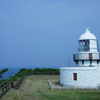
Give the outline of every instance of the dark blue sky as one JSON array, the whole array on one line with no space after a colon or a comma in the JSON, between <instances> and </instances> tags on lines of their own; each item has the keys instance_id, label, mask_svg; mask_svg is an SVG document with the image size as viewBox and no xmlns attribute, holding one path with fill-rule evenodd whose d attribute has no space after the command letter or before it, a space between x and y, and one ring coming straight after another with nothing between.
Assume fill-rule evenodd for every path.
<instances>
[{"instance_id":1,"label":"dark blue sky","mask_svg":"<svg viewBox=\"0 0 100 100\"><path fill-rule=\"evenodd\" d=\"M100 46L100 0L0 0L0 66L3 67L51 67L53 68L65 66L69 66L69 58L70 60L71 66L74 66L73 58L73 54L77 52L78 44L78 39L80 35L84 33L86 28L89 27L90 30L97 38Z\"/></svg>"}]
</instances>

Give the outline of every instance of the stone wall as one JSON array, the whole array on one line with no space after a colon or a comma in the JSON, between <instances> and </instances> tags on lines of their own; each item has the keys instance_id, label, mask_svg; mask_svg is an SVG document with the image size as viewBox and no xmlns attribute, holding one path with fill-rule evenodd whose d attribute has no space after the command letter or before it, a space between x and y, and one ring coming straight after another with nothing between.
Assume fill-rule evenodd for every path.
<instances>
[{"instance_id":1,"label":"stone wall","mask_svg":"<svg viewBox=\"0 0 100 100\"><path fill-rule=\"evenodd\" d=\"M98 67L63 67L61 68L60 69L60 84L62 85L71 86L69 87L73 86L71 87L82 88L98 88L98 84L100 83L100 78L99 80L100 76L99 73L100 69L99 71ZM77 80L74 80L74 73L78 74L77 75Z\"/></svg>"}]
</instances>

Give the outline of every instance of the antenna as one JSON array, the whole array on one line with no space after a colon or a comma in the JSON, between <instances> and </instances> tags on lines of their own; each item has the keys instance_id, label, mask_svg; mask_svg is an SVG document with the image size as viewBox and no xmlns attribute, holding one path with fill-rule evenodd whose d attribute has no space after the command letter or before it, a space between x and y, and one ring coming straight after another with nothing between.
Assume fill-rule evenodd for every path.
<instances>
[{"instance_id":1,"label":"antenna","mask_svg":"<svg viewBox=\"0 0 100 100\"><path fill-rule=\"evenodd\" d=\"M70 54L70 47L68 53L69 53L68 56L68 66L71 67L71 63Z\"/></svg>"}]
</instances>

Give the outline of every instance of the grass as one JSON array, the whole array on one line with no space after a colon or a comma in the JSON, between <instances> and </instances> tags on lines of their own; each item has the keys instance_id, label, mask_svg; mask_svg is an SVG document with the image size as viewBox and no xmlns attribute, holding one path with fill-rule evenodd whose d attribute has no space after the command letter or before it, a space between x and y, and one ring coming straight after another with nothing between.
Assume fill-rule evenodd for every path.
<instances>
[{"instance_id":1,"label":"grass","mask_svg":"<svg viewBox=\"0 0 100 100\"><path fill-rule=\"evenodd\" d=\"M0 100L100 100L100 90L51 90L48 83L48 80L59 80L59 75L34 75L32 76L27 76L23 82L20 88L18 89L20 90L13 90L13 89L8 92L8 94L7 94Z\"/></svg>"},{"instance_id":2,"label":"grass","mask_svg":"<svg viewBox=\"0 0 100 100\"><path fill-rule=\"evenodd\" d=\"M46 94L42 93L41 92L41 96L44 98L46 98L46 100L100 100L100 93L91 92L87 92L83 93L76 90L77 91L72 90L74 91L68 92L70 91L69 89L66 93L66 91L64 92L60 90L59 94L58 92L57 92L53 94L50 95L45 93ZM83 91L83 90L82 89L82 91Z\"/></svg>"}]
</instances>

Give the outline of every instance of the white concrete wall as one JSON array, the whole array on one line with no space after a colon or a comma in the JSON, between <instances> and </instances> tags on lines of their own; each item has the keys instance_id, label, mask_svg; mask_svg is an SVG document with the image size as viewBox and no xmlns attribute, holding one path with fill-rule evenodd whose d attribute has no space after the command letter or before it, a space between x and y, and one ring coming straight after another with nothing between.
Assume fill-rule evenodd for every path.
<instances>
[{"instance_id":1,"label":"white concrete wall","mask_svg":"<svg viewBox=\"0 0 100 100\"><path fill-rule=\"evenodd\" d=\"M85 59L89 59L89 53L78 53L77 57L78 56L77 58L81 60L82 58L82 60Z\"/></svg>"},{"instance_id":2,"label":"white concrete wall","mask_svg":"<svg viewBox=\"0 0 100 100\"><path fill-rule=\"evenodd\" d=\"M100 67L98 67L98 85L100 88Z\"/></svg>"},{"instance_id":3,"label":"white concrete wall","mask_svg":"<svg viewBox=\"0 0 100 100\"><path fill-rule=\"evenodd\" d=\"M90 52L97 52L98 51L97 44L97 40L90 40Z\"/></svg>"},{"instance_id":4,"label":"white concrete wall","mask_svg":"<svg viewBox=\"0 0 100 100\"><path fill-rule=\"evenodd\" d=\"M88 59L89 61L89 53L92 53L92 58L95 59L99 59L99 52L94 53L90 52L86 52L88 53L77 53L75 57L75 58L79 60L83 60L84 58L84 60Z\"/></svg>"},{"instance_id":5,"label":"white concrete wall","mask_svg":"<svg viewBox=\"0 0 100 100\"><path fill-rule=\"evenodd\" d=\"M78 66L81 65L82 67L82 61L78 61Z\"/></svg>"},{"instance_id":6,"label":"white concrete wall","mask_svg":"<svg viewBox=\"0 0 100 100\"><path fill-rule=\"evenodd\" d=\"M97 61L92 61L92 65L95 65L93 66L97 65Z\"/></svg>"},{"instance_id":7,"label":"white concrete wall","mask_svg":"<svg viewBox=\"0 0 100 100\"><path fill-rule=\"evenodd\" d=\"M97 53L93 53L92 57L93 55L93 59L99 59L99 52Z\"/></svg>"},{"instance_id":8,"label":"white concrete wall","mask_svg":"<svg viewBox=\"0 0 100 100\"><path fill-rule=\"evenodd\" d=\"M97 88L98 84L100 83L100 79L98 80L98 77L99 77L100 78L100 75L98 76L98 73L99 72L97 68L98 67L64 67L60 68L60 84L62 85L73 86L79 88ZM77 81L73 79L73 73L77 73Z\"/></svg>"},{"instance_id":9,"label":"white concrete wall","mask_svg":"<svg viewBox=\"0 0 100 100\"><path fill-rule=\"evenodd\" d=\"M84 65L87 66L91 65L90 64L90 61L84 61Z\"/></svg>"}]
</instances>

